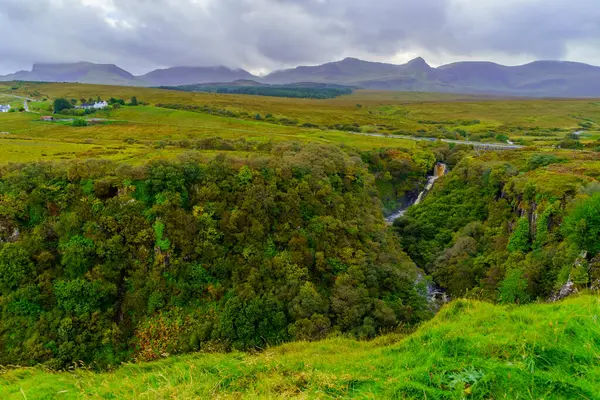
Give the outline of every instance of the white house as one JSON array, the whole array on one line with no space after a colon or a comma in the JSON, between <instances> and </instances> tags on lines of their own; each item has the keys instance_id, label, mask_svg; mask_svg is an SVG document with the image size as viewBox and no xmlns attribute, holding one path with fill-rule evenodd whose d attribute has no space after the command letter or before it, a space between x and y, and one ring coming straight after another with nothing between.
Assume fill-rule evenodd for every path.
<instances>
[{"instance_id":1,"label":"white house","mask_svg":"<svg viewBox=\"0 0 600 400\"><path fill-rule=\"evenodd\" d=\"M101 101L103 102L96 102L93 106L94 109L102 109L108 107L108 103L105 101Z\"/></svg>"},{"instance_id":2,"label":"white house","mask_svg":"<svg viewBox=\"0 0 600 400\"><path fill-rule=\"evenodd\" d=\"M75 108L88 109L97 109L95 110L102 109L108 107L108 103L105 101L100 101L102 102L88 103L84 103L77 107Z\"/></svg>"},{"instance_id":3,"label":"white house","mask_svg":"<svg viewBox=\"0 0 600 400\"><path fill-rule=\"evenodd\" d=\"M0 103L0 112L5 113L5 112L9 112L11 108L11 106L9 105L1 105Z\"/></svg>"}]
</instances>

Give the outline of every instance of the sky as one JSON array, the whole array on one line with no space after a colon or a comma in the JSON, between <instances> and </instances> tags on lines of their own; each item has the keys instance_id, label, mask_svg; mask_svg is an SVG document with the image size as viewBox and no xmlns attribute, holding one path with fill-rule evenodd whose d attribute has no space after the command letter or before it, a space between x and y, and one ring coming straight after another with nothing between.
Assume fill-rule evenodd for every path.
<instances>
[{"instance_id":1,"label":"sky","mask_svg":"<svg viewBox=\"0 0 600 400\"><path fill-rule=\"evenodd\" d=\"M515 65L541 59L568 60L600 65L600 0L0 0L0 48L0 75L30 68L34 62L70 62L85 61L116 64L135 74L142 74L154 69L175 66L198 66L221 65L244 68L254 73L266 73L273 70L304 65L314 65L350 57L401 64L421 55L433 66L463 60L487 60L509 65Z\"/></svg>"}]
</instances>

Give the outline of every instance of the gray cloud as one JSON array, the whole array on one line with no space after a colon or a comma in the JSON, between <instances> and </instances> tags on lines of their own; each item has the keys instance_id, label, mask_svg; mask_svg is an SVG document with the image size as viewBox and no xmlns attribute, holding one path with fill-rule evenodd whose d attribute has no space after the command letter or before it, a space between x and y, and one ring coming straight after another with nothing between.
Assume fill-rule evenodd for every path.
<instances>
[{"instance_id":1,"label":"gray cloud","mask_svg":"<svg viewBox=\"0 0 600 400\"><path fill-rule=\"evenodd\" d=\"M0 42L0 73L11 72L18 68L29 68L35 61L54 62L88 61L115 63L138 74L157 67L180 65L211 65L220 64L256 69L260 68L273 69L301 64L314 64L351 56L382 60L401 59L403 54L424 55L438 63L463 58L489 58L503 62L519 62L525 59L560 59L575 55L581 61L599 64L600 10L595 0L252 0L0 0L0 36L9 40Z\"/></svg>"}]
</instances>

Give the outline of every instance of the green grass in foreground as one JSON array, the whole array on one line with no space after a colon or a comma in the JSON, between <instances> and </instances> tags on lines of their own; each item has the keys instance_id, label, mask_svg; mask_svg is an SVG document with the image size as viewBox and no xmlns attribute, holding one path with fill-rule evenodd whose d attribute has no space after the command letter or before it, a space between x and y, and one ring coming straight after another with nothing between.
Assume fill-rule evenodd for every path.
<instances>
[{"instance_id":1,"label":"green grass in foreground","mask_svg":"<svg viewBox=\"0 0 600 400\"><path fill-rule=\"evenodd\" d=\"M539 304L516 307L507 307L474 301L458 300L444 307L436 317L409 336L388 335L368 343L339 338L314 343L293 343L270 349L255 355L242 353L206 354L169 358L158 362L126 365L114 372L98 374L82 369L60 373L46 372L39 368L9 370L0 375L0 399L62 399L85 398L121 399L160 398L270 398L293 397L311 398L490 399L600 399L600 300L597 296L585 295L554 304Z\"/></svg>"}]
</instances>

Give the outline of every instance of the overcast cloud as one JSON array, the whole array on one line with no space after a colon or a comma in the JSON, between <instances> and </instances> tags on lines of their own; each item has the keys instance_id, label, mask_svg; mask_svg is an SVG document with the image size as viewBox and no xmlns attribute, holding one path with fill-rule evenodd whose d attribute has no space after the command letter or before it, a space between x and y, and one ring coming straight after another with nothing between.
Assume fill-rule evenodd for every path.
<instances>
[{"instance_id":1,"label":"overcast cloud","mask_svg":"<svg viewBox=\"0 0 600 400\"><path fill-rule=\"evenodd\" d=\"M156 68L180 65L225 65L260 72L303 64L317 64L352 56L375 61L403 62L420 55L434 65L461 60L488 60L514 65L537 59L566 59L600 65L600 5L594 0L0 0L0 57L0 74L30 68L33 62L62 62L87 61L116 64L134 73L140 74Z\"/></svg>"}]
</instances>

